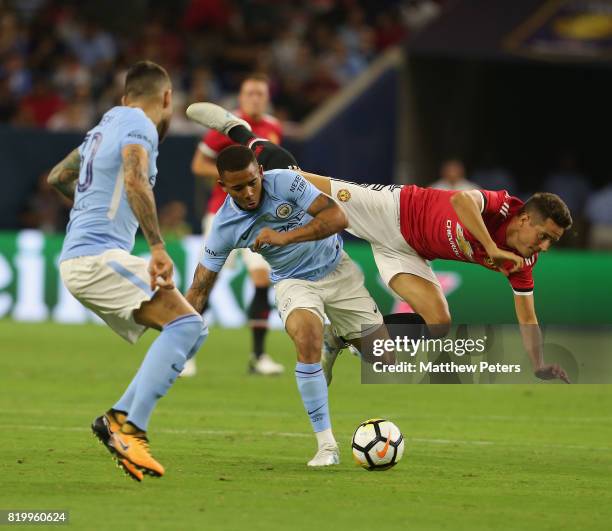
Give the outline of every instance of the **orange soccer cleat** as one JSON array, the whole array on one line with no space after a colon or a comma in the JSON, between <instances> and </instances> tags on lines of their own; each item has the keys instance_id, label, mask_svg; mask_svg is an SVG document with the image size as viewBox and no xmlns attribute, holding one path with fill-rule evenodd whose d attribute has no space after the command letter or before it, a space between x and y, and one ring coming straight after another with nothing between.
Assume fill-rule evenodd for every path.
<instances>
[{"instance_id":1,"label":"orange soccer cleat","mask_svg":"<svg viewBox=\"0 0 612 531\"><path fill-rule=\"evenodd\" d=\"M146 433L142 431L130 434L121 431L117 431L110 436L108 446L115 455L119 463L128 473L132 474L122 461L126 460L140 471L152 476L157 477L163 476L165 472L164 467L157 461L152 456L149 449L149 442L146 436Z\"/></svg>"}]
</instances>

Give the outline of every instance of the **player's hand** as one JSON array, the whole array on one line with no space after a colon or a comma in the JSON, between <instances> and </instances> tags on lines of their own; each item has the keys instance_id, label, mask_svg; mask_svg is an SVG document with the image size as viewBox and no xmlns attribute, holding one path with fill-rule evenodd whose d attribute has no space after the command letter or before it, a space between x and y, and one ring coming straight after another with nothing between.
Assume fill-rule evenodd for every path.
<instances>
[{"instance_id":1,"label":"player's hand","mask_svg":"<svg viewBox=\"0 0 612 531\"><path fill-rule=\"evenodd\" d=\"M547 365L544 365L535 371L535 376L543 380L560 379L566 383L571 383L567 374L561 366L557 364L551 364Z\"/></svg>"},{"instance_id":2,"label":"player's hand","mask_svg":"<svg viewBox=\"0 0 612 531\"><path fill-rule=\"evenodd\" d=\"M252 246L252 250L255 252L259 252L264 245L284 246L288 243L287 232L278 232L267 227L261 230L255 240Z\"/></svg>"},{"instance_id":3,"label":"player's hand","mask_svg":"<svg viewBox=\"0 0 612 531\"><path fill-rule=\"evenodd\" d=\"M151 250L151 258L149 264L148 271L150 275L150 281L151 289L153 290L157 287L168 289L174 289L173 274L173 262L162 245L159 246L154 246Z\"/></svg>"},{"instance_id":4,"label":"player's hand","mask_svg":"<svg viewBox=\"0 0 612 531\"><path fill-rule=\"evenodd\" d=\"M524 258L517 255L511 252L500 249L497 246L486 251L488 255L497 267L500 272L507 276L522 269L524 265ZM510 261L513 265L510 269L504 266Z\"/></svg>"}]
</instances>

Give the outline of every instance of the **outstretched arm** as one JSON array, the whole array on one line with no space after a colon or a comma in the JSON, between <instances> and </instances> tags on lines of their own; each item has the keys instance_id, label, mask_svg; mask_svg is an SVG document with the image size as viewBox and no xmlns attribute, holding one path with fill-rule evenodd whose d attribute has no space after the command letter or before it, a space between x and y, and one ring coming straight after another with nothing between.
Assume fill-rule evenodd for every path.
<instances>
[{"instance_id":1,"label":"outstretched arm","mask_svg":"<svg viewBox=\"0 0 612 531\"><path fill-rule=\"evenodd\" d=\"M303 226L293 230L285 232L278 232L268 228L264 228L257 237L253 245L253 251L257 251L265 244L280 246L296 243L323 239L333 234L340 232L348 227L348 223L347 216L334 200L323 194L319 194L309 207L308 212L313 218L310 222Z\"/></svg>"},{"instance_id":2,"label":"outstretched arm","mask_svg":"<svg viewBox=\"0 0 612 531\"><path fill-rule=\"evenodd\" d=\"M330 177L323 176L304 171L300 169L301 170L297 170L303 177L322 192L327 195L331 196L331 188Z\"/></svg>"},{"instance_id":3,"label":"outstretched arm","mask_svg":"<svg viewBox=\"0 0 612 531\"><path fill-rule=\"evenodd\" d=\"M166 251L159 227L154 196L148 177L148 168L149 164L147 150L140 144L127 144L122 150L125 188L128 202L139 224L151 251L151 259L149 265L149 273L151 277L151 288L158 286L166 288L173 288L173 264Z\"/></svg>"},{"instance_id":4,"label":"outstretched arm","mask_svg":"<svg viewBox=\"0 0 612 531\"><path fill-rule=\"evenodd\" d=\"M502 272L507 275L517 271L523 267L524 259L516 254L500 249L491 237L483 220L480 206L484 200L482 194L477 190L472 190L454 193L451 197L450 201L460 221L468 230L483 246L488 255ZM505 271L501 268L506 261L510 261L514 263L514 267L509 271Z\"/></svg>"},{"instance_id":5,"label":"outstretched arm","mask_svg":"<svg viewBox=\"0 0 612 531\"><path fill-rule=\"evenodd\" d=\"M197 312L201 314L204 310L207 301L211 291L214 286L218 273L210 270L198 263L192 283L186 295L187 300Z\"/></svg>"},{"instance_id":6,"label":"outstretched arm","mask_svg":"<svg viewBox=\"0 0 612 531\"><path fill-rule=\"evenodd\" d=\"M216 165L215 160L202 153L202 152L198 146L194 153L191 166L192 173L198 177L202 178L213 186L219 178L219 174Z\"/></svg>"},{"instance_id":7,"label":"outstretched arm","mask_svg":"<svg viewBox=\"0 0 612 531\"><path fill-rule=\"evenodd\" d=\"M73 201L76 186L79 176L80 166L81 160L78 148L76 148L51 170L47 178L47 182L58 190L62 194L69 199Z\"/></svg>"},{"instance_id":8,"label":"outstretched arm","mask_svg":"<svg viewBox=\"0 0 612 531\"><path fill-rule=\"evenodd\" d=\"M535 375L542 380L556 379L560 379L567 383L570 383L568 376L562 367L556 364L545 364L542 349L542 336L536 315L533 295L514 295L515 307L517 318L519 323L524 346L530 357Z\"/></svg>"}]
</instances>

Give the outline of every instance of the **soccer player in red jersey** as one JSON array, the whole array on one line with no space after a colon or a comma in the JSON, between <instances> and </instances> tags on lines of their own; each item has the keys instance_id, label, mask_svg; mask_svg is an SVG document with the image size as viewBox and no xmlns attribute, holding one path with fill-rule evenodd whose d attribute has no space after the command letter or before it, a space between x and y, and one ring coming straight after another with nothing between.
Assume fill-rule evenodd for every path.
<instances>
[{"instance_id":1,"label":"soccer player in red jersey","mask_svg":"<svg viewBox=\"0 0 612 531\"><path fill-rule=\"evenodd\" d=\"M271 309L268 297L270 267L262 256L247 249L239 250L255 288L255 293L248 311L249 322L252 332L252 356L249 363L249 369L253 372L266 375L281 374L285 368L273 360L263 349L268 326L268 317ZM269 103L269 84L266 75L254 73L248 76L242 82L239 95L239 109L235 112L239 117L247 122L256 136L266 139L278 145L282 137L282 126L277 119L266 113ZM211 128L203 136L195 151L192 163L192 170L195 175L203 178L214 185L207 206L207 211L202 221L202 230L205 238L208 235L215 215L223 203L227 195L218 183L219 176L216 165L217 155L225 148L236 143L228 137ZM183 376L195 374L195 357L186 366ZM229 260L230 268L235 259L236 251Z\"/></svg>"},{"instance_id":2,"label":"soccer player in red jersey","mask_svg":"<svg viewBox=\"0 0 612 531\"><path fill-rule=\"evenodd\" d=\"M379 272L386 284L415 310L414 323L424 322L435 335L444 335L450 326L451 318L447 301L428 261L438 258L476 263L506 275L513 291L515 310L525 346L537 377L545 380L557 378L569 383L567 373L558 364L546 364L543 359L541 334L534 304L532 271L540 252L545 252L573 225L569 209L557 195L549 193L537 193L525 203L504 191L473 190L467 191L448 191L423 188L413 185L358 184L300 171L305 178L344 207L349 223L348 232L370 242ZM298 165L289 152L262 139L258 139L232 115L214 104L193 104L187 112L191 119L213 127L255 151L265 170Z\"/></svg>"}]
</instances>

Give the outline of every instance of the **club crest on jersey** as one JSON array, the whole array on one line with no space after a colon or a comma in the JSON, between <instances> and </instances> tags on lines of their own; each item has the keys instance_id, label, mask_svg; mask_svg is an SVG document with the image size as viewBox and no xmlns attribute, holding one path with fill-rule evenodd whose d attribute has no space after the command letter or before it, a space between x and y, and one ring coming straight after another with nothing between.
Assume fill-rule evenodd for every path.
<instances>
[{"instance_id":1,"label":"club crest on jersey","mask_svg":"<svg viewBox=\"0 0 612 531\"><path fill-rule=\"evenodd\" d=\"M456 238L458 246L461 251L469 260L473 261L473 257L474 253L471 245L465 237L462 226L457 223L456 226Z\"/></svg>"},{"instance_id":2,"label":"club crest on jersey","mask_svg":"<svg viewBox=\"0 0 612 531\"><path fill-rule=\"evenodd\" d=\"M347 202L351 199L351 194L349 190L346 189L342 189L337 192L337 197L339 201L343 202Z\"/></svg>"},{"instance_id":3,"label":"club crest on jersey","mask_svg":"<svg viewBox=\"0 0 612 531\"><path fill-rule=\"evenodd\" d=\"M291 205L287 203L282 203L284 204L279 205L276 210L276 215L278 218L285 219L289 217L292 213L293 209Z\"/></svg>"}]
</instances>

